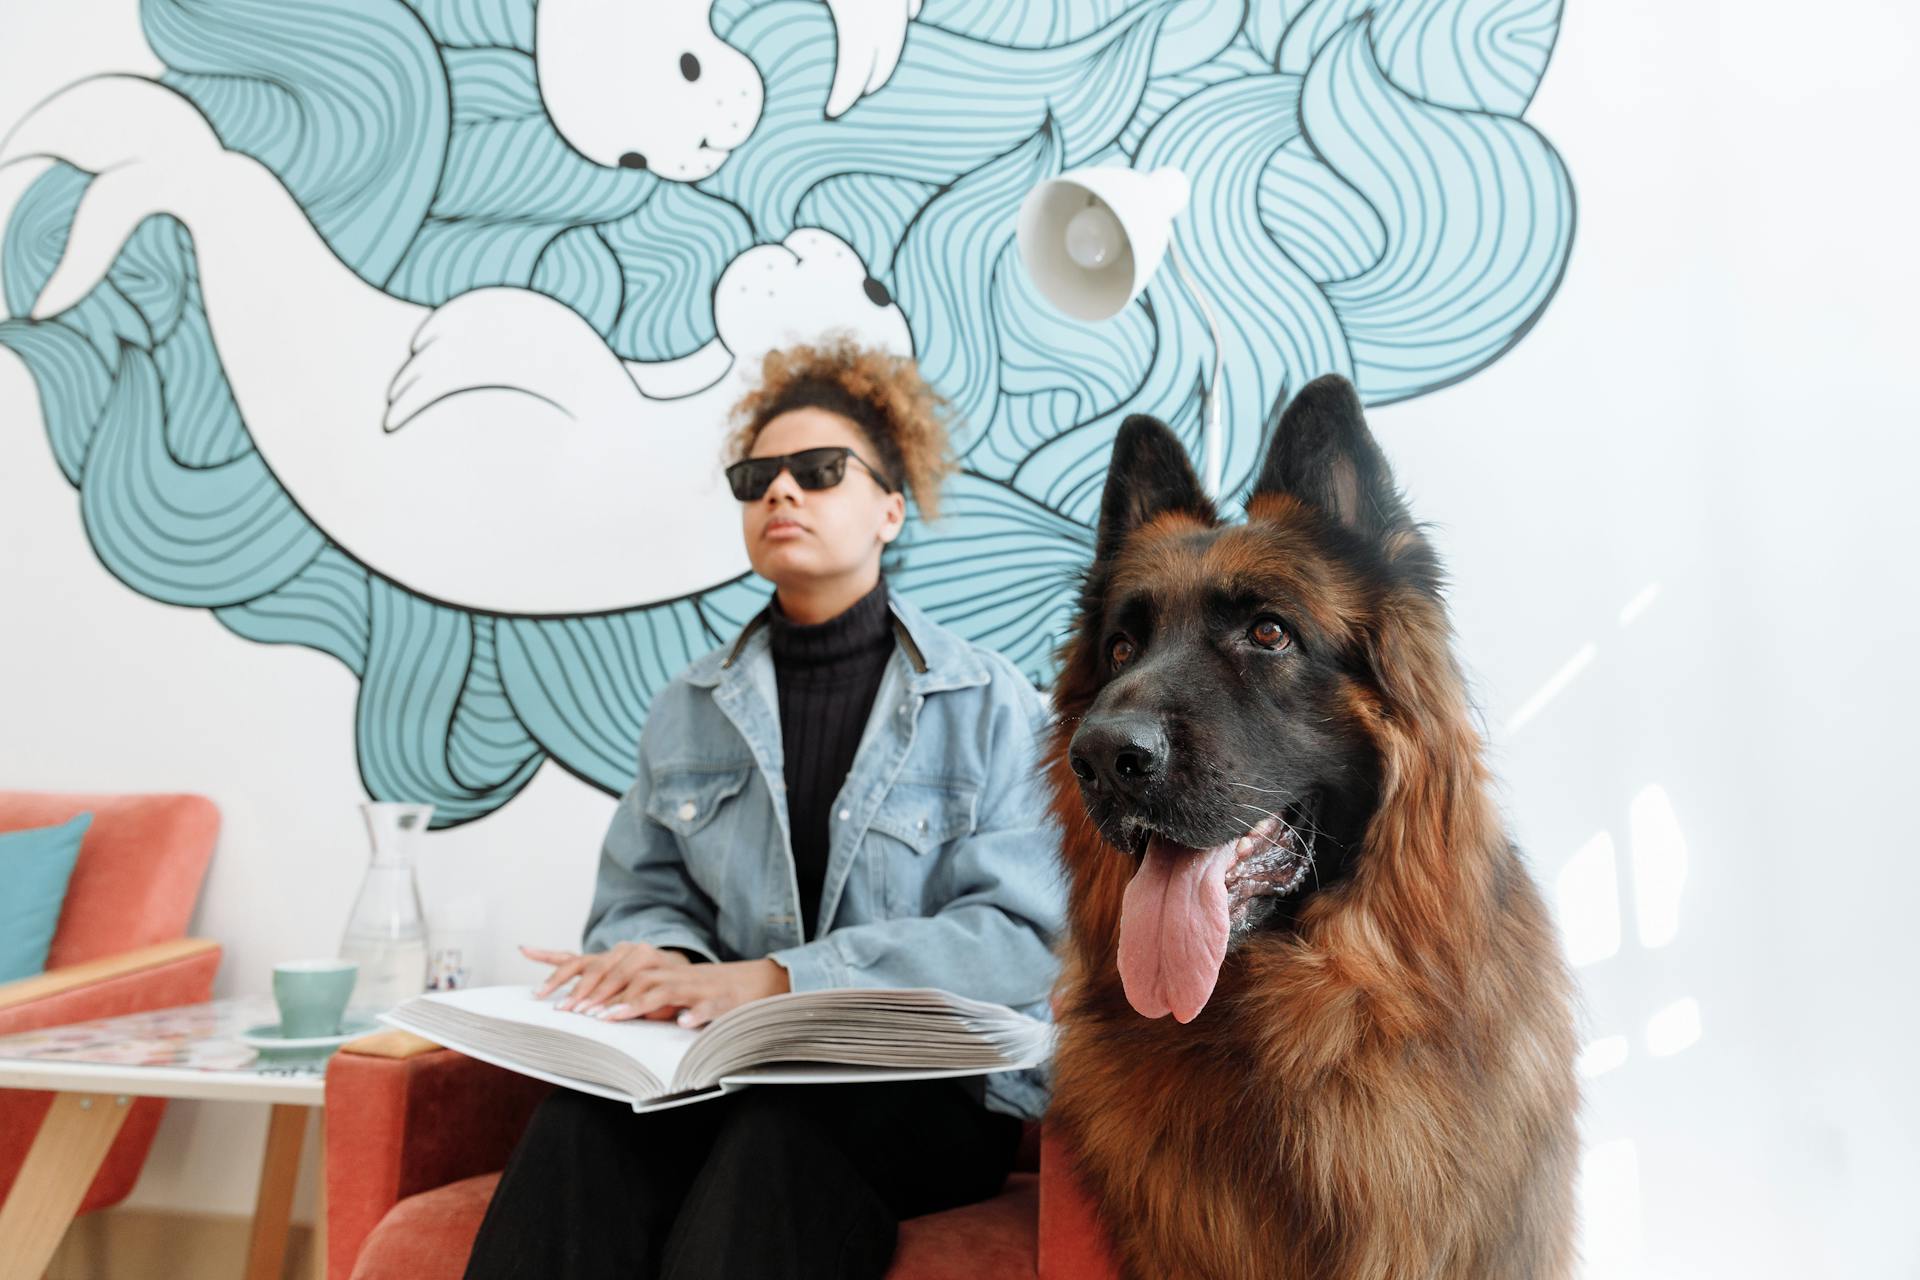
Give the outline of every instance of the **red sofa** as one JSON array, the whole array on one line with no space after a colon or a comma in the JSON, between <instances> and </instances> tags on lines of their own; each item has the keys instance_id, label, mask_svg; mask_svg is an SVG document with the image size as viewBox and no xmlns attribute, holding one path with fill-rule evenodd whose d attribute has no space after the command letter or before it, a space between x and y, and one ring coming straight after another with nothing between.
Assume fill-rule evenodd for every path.
<instances>
[{"instance_id":1,"label":"red sofa","mask_svg":"<svg viewBox=\"0 0 1920 1280\"><path fill-rule=\"evenodd\" d=\"M184 937L213 850L219 824L218 810L208 798L196 795L103 795L0 791L0 832L55 825L90 809L95 816L82 841L44 973L0 986L0 1035L111 1016L209 1000L221 950L215 942ZM78 1210L88 1212L115 1204L130 1192L146 1157L166 1102L160 1098L135 1101ZM7 1196L52 1100L51 1092L0 1090L0 1203Z\"/></svg>"},{"instance_id":2,"label":"red sofa","mask_svg":"<svg viewBox=\"0 0 1920 1280\"><path fill-rule=\"evenodd\" d=\"M458 1280L501 1169L537 1103L551 1087L396 1031L379 1033L346 1046L330 1063L326 1083L326 1192L329 1280ZM1033 1126L1019 1170L994 1200L904 1222L890 1280L1110 1280L1118 1274L1064 1149Z\"/></svg>"}]
</instances>

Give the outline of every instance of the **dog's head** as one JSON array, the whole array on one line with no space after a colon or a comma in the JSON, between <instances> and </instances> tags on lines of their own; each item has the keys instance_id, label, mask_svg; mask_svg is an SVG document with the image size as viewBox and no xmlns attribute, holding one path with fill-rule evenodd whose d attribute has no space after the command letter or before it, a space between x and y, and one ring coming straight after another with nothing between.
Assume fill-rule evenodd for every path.
<instances>
[{"instance_id":1,"label":"dog's head","mask_svg":"<svg viewBox=\"0 0 1920 1280\"><path fill-rule=\"evenodd\" d=\"M1303 902L1346 877L1378 800L1382 765L1378 720L1393 713L1380 639L1384 621L1416 599L1438 614L1438 570L1429 548L1411 522L1349 382L1326 376L1301 389L1277 424L1242 525L1220 522L1177 438L1155 418L1129 417L1116 439L1075 636L1068 647L1057 697L1079 799L1108 846L1094 855L1133 860L1120 917L1119 969L1129 1000L1140 1013L1190 1021L1209 999L1228 950L1293 923Z\"/></svg>"}]
</instances>

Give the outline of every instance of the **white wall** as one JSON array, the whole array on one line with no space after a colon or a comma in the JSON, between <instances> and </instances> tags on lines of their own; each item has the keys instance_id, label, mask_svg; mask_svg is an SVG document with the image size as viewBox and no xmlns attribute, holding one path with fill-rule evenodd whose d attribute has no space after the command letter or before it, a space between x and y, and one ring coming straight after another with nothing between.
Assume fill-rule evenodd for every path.
<instances>
[{"instance_id":1,"label":"white wall","mask_svg":"<svg viewBox=\"0 0 1920 1280\"><path fill-rule=\"evenodd\" d=\"M1920 886L1915 840L1903 809L1917 681L1906 650L1920 629L1901 533L1917 462L1911 222L1916 18L1909 5L1873 0L1822 7L1589 0L1573 3L1530 121L1555 142L1576 180L1582 222L1566 281L1538 327L1498 364L1455 388L1375 413L1375 427L1450 562L1460 649L1483 705L1509 813L1550 898L1569 888L1568 932L1583 948L1587 1035L1621 1060L1588 1081L1590 1275L1892 1277L1920 1273L1920 1242L1903 1223L1920 1188L1911 961L1901 919ZM240 641L203 612L156 605L112 580L85 542L74 492L53 463L25 367L0 354L0 782L12 787L205 790L221 804L226 827L194 928L228 947L219 993L263 992L271 961L333 949L366 856L351 743L355 680L322 653ZM527 975L511 944L576 936L611 799L550 767L496 816L431 838L422 883L430 901L478 887L492 902L493 979ZM0 45L0 121L12 121L43 94L97 69L154 71L131 1L10 9ZM265 1111L175 1103L133 1202L236 1212L249 1209ZM1671 940L1645 946L1642 927L1672 918ZM0 214L19 193L0 174Z\"/></svg>"},{"instance_id":2,"label":"white wall","mask_svg":"<svg viewBox=\"0 0 1920 1280\"><path fill-rule=\"evenodd\" d=\"M1530 119L1556 142L1578 184L1582 226L1563 289L1535 332L1496 367L1454 389L1378 414L1375 421L1420 513L1442 524L1462 653L1482 698L1510 814L1550 897L1576 852L1592 849L1567 879L1569 941L1591 940L1581 971L1595 1064L1626 1056L1587 1083L1589 1273L1642 1276L1910 1276L1920 1265L1911 1219L1920 1153L1907 907L1920 883L1907 802L1917 681L1907 652L1920 624L1898 531L1919 456L1910 305L1920 274L1912 243L1915 14L1909 5L1656 4L1573 3ZM1655 927L1677 906L1671 941L1643 946L1636 897L1645 893ZM1633 811L1650 787L1667 797L1678 833ZM1655 1050L1686 1039L1689 1008L1697 1009L1698 1039L1662 1057Z\"/></svg>"}]
</instances>

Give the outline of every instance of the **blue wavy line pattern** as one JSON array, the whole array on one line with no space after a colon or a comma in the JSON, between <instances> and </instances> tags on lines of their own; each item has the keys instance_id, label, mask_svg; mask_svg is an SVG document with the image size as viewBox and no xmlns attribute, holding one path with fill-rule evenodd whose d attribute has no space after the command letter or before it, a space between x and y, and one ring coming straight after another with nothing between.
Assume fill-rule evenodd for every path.
<instances>
[{"instance_id":1,"label":"blue wavy line pattern","mask_svg":"<svg viewBox=\"0 0 1920 1280\"><path fill-rule=\"evenodd\" d=\"M1521 339L1553 298L1574 239L1571 177L1550 144L1523 120L1555 46L1562 0L925 0L892 80L835 120L823 114L837 49L830 10L815 0L715 0L711 27L759 68L765 92L760 124L711 176L691 185L586 160L546 117L534 72L534 0L142 0L141 22L170 86L193 100L227 144L275 171L341 262L387 293L428 306L490 284L538 289L578 311L624 360L687 356L716 337L712 289L733 257L801 226L822 226L853 245L906 314L923 371L956 408L963 464L936 523L915 523L889 559L893 584L945 622L1045 681L1086 559L1112 435L1128 413L1156 413L1197 449L1213 345L1194 299L1164 270L1123 314L1099 326L1070 322L1040 301L1012 245L1017 205L1032 184L1081 164L1181 167L1194 187L1178 242L1221 319L1226 493L1244 490L1275 406L1319 373L1348 373L1372 405L1414 397L1476 373ZM691 660L731 638L766 598L748 577L651 607L571 619L486 616L427 600L354 561L296 507L255 452L215 351L187 228L161 215L143 222L92 294L54 320L0 319L0 337L35 377L48 441L102 564L136 592L211 612L236 636L326 652L359 677L354 739L365 789L376 798L432 801L441 827L480 818L510 800L546 760L613 794L627 786L650 697ZM0 301L23 317L57 264L90 175L58 162L29 186L0 235Z\"/></svg>"}]
</instances>

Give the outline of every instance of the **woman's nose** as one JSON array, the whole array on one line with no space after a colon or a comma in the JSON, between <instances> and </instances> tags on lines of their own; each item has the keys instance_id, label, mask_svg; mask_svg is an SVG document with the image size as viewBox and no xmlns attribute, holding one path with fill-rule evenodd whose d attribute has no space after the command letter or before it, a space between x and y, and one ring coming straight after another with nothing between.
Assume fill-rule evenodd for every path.
<instances>
[{"instance_id":1,"label":"woman's nose","mask_svg":"<svg viewBox=\"0 0 1920 1280\"><path fill-rule=\"evenodd\" d=\"M783 467L769 484L764 497L769 503L788 502L798 502L800 490L789 469Z\"/></svg>"}]
</instances>

